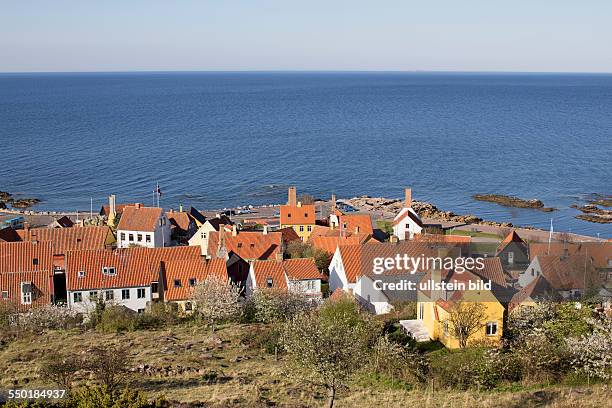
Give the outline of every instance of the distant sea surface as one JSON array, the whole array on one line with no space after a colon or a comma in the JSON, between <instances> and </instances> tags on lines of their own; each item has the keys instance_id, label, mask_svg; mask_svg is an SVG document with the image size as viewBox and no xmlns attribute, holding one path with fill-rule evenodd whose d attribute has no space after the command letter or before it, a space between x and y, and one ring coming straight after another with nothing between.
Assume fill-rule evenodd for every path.
<instances>
[{"instance_id":1,"label":"distant sea surface","mask_svg":"<svg viewBox=\"0 0 612 408\"><path fill-rule=\"evenodd\" d=\"M280 203L286 200L286 186L296 184L299 191L327 199L332 192L345 199L357 195L401 197L405 186L412 186L414 199L431 201L441 209L477 215L486 219L547 228L552 217L556 230L612 237L612 224L600 225L574 219L577 211L568 206L582 201L591 193L612 194L612 75L570 74L368 73L142 73L0 74L0 190L43 199L37 210L89 210L91 197L97 210L113 192L120 202L152 203L155 184L160 183L163 207L177 207L179 203L208 209L250 204ZM539 199L561 211L546 213L474 201L471 196L477 193L499 193Z\"/></svg>"}]
</instances>

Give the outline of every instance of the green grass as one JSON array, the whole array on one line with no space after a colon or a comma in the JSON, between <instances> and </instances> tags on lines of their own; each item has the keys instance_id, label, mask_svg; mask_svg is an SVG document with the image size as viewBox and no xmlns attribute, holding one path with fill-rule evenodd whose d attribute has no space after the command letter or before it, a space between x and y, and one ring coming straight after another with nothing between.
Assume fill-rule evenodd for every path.
<instances>
[{"instance_id":1,"label":"green grass","mask_svg":"<svg viewBox=\"0 0 612 408\"><path fill-rule=\"evenodd\" d=\"M492 233L488 233L479 231L475 231L461 230L456 229L452 230L447 230L447 235L457 235L474 237L491 238L501 241L499 235Z\"/></svg>"}]
</instances>

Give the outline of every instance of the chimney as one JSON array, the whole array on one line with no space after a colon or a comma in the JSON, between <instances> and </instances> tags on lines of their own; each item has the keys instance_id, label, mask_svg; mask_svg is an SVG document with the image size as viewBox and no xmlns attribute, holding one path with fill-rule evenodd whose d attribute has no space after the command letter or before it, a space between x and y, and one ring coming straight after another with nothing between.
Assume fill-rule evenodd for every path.
<instances>
[{"instance_id":1,"label":"chimney","mask_svg":"<svg viewBox=\"0 0 612 408\"><path fill-rule=\"evenodd\" d=\"M297 191L295 186L291 186L288 190L288 205L292 206L296 206L297 204Z\"/></svg>"},{"instance_id":2,"label":"chimney","mask_svg":"<svg viewBox=\"0 0 612 408\"><path fill-rule=\"evenodd\" d=\"M183 212L183 208L182 204L179 204L179 212Z\"/></svg>"},{"instance_id":3,"label":"chimney","mask_svg":"<svg viewBox=\"0 0 612 408\"><path fill-rule=\"evenodd\" d=\"M331 196L331 212L333 213L336 209L336 196L337 195L333 194Z\"/></svg>"},{"instance_id":4,"label":"chimney","mask_svg":"<svg viewBox=\"0 0 612 408\"><path fill-rule=\"evenodd\" d=\"M269 226L265 225L263 227L263 235L267 235L268 233L268 227Z\"/></svg>"},{"instance_id":5,"label":"chimney","mask_svg":"<svg viewBox=\"0 0 612 408\"><path fill-rule=\"evenodd\" d=\"M135 203L135 207L138 209L140 209L142 206L142 204L140 203Z\"/></svg>"},{"instance_id":6,"label":"chimney","mask_svg":"<svg viewBox=\"0 0 612 408\"><path fill-rule=\"evenodd\" d=\"M406 188L405 191L405 208L411 208L411 202L412 204L411 195L411 188Z\"/></svg>"},{"instance_id":7,"label":"chimney","mask_svg":"<svg viewBox=\"0 0 612 408\"><path fill-rule=\"evenodd\" d=\"M219 228L219 236L217 252L218 256L222 251L225 247L225 225L220 223Z\"/></svg>"},{"instance_id":8,"label":"chimney","mask_svg":"<svg viewBox=\"0 0 612 408\"><path fill-rule=\"evenodd\" d=\"M114 194L109 196L109 217L113 217L113 219L116 215L116 197Z\"/></svg>"},{"instance_id":9,"label":"chimney","mask_svg":"<svg viewBox=\"0 0 612 408\"><path fill-rule=\"evenodd\" d=\"M30 223L26 222L24 222L23 225L24 232L25 230L26 232L30 230Z\"/></svg>"},{"instance_id":10,"label":"chimney","mask_svg":"<svg viewBox=\"0 0 612 408\"><path fill-rule=\"evenodd\" d=\"M235 237L238 235L237 227L235 223L232 227L232 236Z\"/></svg>"},{"instance_id":11,"label":"chimney","mask_svg":"<svg viewBox=\"0 0 612 408\"><path fill-rule=\"evenodd\" d=\"M355 227L355 232L356 234L360 232L360 227L358 226Z\"/></svg>"}]
</instances>

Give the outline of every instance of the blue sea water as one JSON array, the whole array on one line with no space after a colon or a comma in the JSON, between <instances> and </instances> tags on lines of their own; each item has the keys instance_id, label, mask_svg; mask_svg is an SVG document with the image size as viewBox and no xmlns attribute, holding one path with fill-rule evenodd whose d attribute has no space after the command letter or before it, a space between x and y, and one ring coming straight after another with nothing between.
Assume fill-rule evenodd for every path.
<instances>
[{"instance_id":1,"label":"blue sea water","mask_svg":"<svg viewBox=\"0 0 612 408\"><path fill-rule=\"evenodd\" d=\"M404 186L412 186L415 199L429 200L445 210L474 214L488 219L546 228L554 217L555 229L612 237L612 225L600 225L577 220L569 206L592 193L612 194L612 75L552 74L383 73L126 73L0 74L0 189L44 199L35 209L48 210L88 209L91 196L97 209L111 192L117 194L118 200L151 203L157 181L163 190L162 205L175 208L179 203L204 208L283 202L289 183L317 197L363 195L401 197ZM474 193L512 194L524 198L538 198L561 211L550 213L504 207L472 200Z\"/></svg>"}]
</instances>

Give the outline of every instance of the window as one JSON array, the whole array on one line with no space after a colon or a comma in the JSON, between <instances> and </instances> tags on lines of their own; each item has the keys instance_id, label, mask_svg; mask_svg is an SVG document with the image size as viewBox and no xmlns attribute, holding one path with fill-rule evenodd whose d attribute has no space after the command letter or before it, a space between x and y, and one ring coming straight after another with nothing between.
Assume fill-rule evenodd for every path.
<instances>
[{"instance_id":1,"label":"window","mask_svg":"<svg viewBox=\"0 0 612 408\"><path fill-rule=\"evenodd\" d=\"M116 275L116 268L114 267L103 267L102 270L103 275L114 276Z\"/></svg>"},{"instance_id":2,"label":"window","mask_svg":"<svg viewBox=\"0 0 612 408\"><path fill-rule=\"evenodd\" d=\"M98 296L98 292L96 291L90 291L89 294L89 299L92 300L97 300Z\"/></svg>"},{"instance_id":3,"label":"window","mask_svg":"<svg viewBox=\"0 0 612 408\"><path fill-rule=\"evenodd\" d=\"M107 301L114 300L114 291L110 290L106 290L108 291L105 291L105 298Z\"/></svg>"},{"instance_id":4,"label":"window","mask_svg":"<svg viewBox=\"0 0 612 408\"><path fill-rule=\"evenodd\" d=\"M192 310L192 306L191 302L186 302L185 305L185 311L190 311Z\"/></svg>"},{"instance_id":5,"label":"window","mask_svg":"<svg viewBox=\"0 0 612 408\"><path fill-rule=\"evenodd\" d=\"M174 282L174 287L176 288L181 287L181 280L179 279L175 279Z\"/></svg>"},{"instance_id":6,"label":"window","mask_svg":"<svg viewBox=\"0 0 612 408\"><path fill-rule=\"evenodd\" d=\"M141 299L146 297L146 292L144 288L138 288L137 291L137 298Z\"/></svg>"},{"instance_id":7,"label":"window","mask_svg":"<svg viewBox=\"0 0 612 408\"><path fill-rule=\"evenodd\" d=\"M145 237L146 242L149 243L151 242L151 236L150 234L146 234Z\"/></svg>"},{"instance_id":8,"label":"window","mask_svg":"<svg viewBox=\"0 0 612 408\"><path fill-rule=\"evenodd\" d=\"M140 314L144 313L145 311L145 309L143 308L139 309L136 311Z\"/></svg>"},{"instance_id":9,"label":"window","mask_svg":"<svg viewBox=\"0 0 612 408\"><path fill-rule=\"evenodd\" d=\"M130 233L129 236L129 241L132 242L134 241L134 235Z\"/></svg>"},{"instance_id":10,"label":"window","mask_svg":"<svg viewBox=\"0 0 612 408\"><path fill-rule=\"evenodd\" d=\"M78 271L77 274L78 278L82 278L85 277L85 271Z\"/></svg>"},{"instance_id":11,"label":"window","mask_svg":"<svg viewBox=\"0 0 612 408\"><path fill-rule=\"evenodd\" d=\"M307 218L308 218L308 213L304 213L304 217Z\"/></svg>"},{"instance_id":12,"label":"window","mask_svg":"<svg viewBox=\"0 0 612 408\"><path fill-rule=\"evenodd\" d=\"M531 276L535 276L535 273L534 268L531 268Z\"/></svg>"},{"instance_id":13,"label":"window","mask_svg":"<svg viewBox=\"0 0 612 408\"><path fill-rule=\"evenodd\" d=\"M189 281L189 286L194 287L192 286L196 286L197 282L197 279L195 278L190 278Z\"/></svg>"},{"instance_id":14,"label":"window","mask_svg":"<svg viewBox=\"0 0 612 408\"><path fill-rule=\"evenodd\" d=\"M33 265L38 265L39 263L38 258L33 258Z\"/></svg>"},{"instance_id":15,"label":"window","mask_svg":"<svg viewBox=\"0 0 612 408\"><path fill-rule=\"evenodd\" d=\"M82 302L82 293L80 292L74 292L73 295L73 299L74 303L78 303Z\"/></svg>"},{"instance_id":16,"label":"window","mask_svg":"<svg viewBox=\"0 0 612 408\"><path fill-rule=\"evenodd\" d=\"M238 248L242 248L242 243L240 242L236 244L238 245L237 246Z\"/></svg>"},{"instance_id":17,"label":"window","mask_svg":"<svg viewBox=\"0 0 612 408\"><path fill-rule=\"evenodd\" d=\"M307 231L310 232L312 231L312 226L308 225L310 226L307 226Z\"/></svg>"},{"instance_id":18,"label":"window","mask_svg":"<svg viewBox=\"0 0 612 408\"><path fill-rule=\"evenodd\" d=\"M201 234L201 238L204 239L206 239L206 232L202 232Z\"/></svg>"},{"instance_id":19,"label":"window","mask_svg":"<svg viewBox=\"0 0 612 408\"><path fill-rule=\"evenodd\" d=\"M120 239L123 241L125 241L126 237L126 234L122 232L120 235Z\"/></svg>"},{"instance_id":20,"label":"window","mask_svg":"<svg viewBox=\"0 0 612 408\"><path fill-rule=\"evenodd\" d=\"M128 289L123 289L122 292L122 300L126 300L130 299L130 290Z\"/></svg>"},{"instance_id":21,"label":"window","mask_svg":"<svg viewBox=\"0 0 612 408\"><path fill-rule=\"evenodd\" d=\"M424 319L424 305L422 302L419 306L419 319L422 320Z\"/></svg>"},{"instance_id":22,"label":"window","mask_svg":"<svg viewBox=\"0 0 612 408\"><path fill-rule=\"evenodd\" d=\"M514 258L514 252L508 252L508 262L509 264L513 264Z\"/></svg>"},{"instance_id":23,"label":"window","mask_svg":"<svg viewBox=\"0 0 612 408\"><path fill-rule=\"evenodd\" d=\"M8 291L2 291L2 299L7 299L9 298L9 294Z\"/></svg>"},{"instance_id":24,"label":"window","mask_svg":"<svg viewBox=\"0 0 612 408\"><path fill-rule=\"evenodd\" d=\"M304 226L300 226L299 228L300 232L303 232L304 230Z\"/></svg>"},{"instance_id":25,"label":"window","mask_svg":"<svg viewBox=\"0 0 612 408\"><path fill-rule=\"evenodd\" d=\"M137 234L137 240L138 242L142 242L143 238L143 235L141 234Z\"/></svg>"},{"instance_id":26,"label":"window","mask_svg":"<svg viewBox=\"0 0 612 408\"><path fill-rule=\"evenodd\" d=\"M157 282L153 282L151 285L151 291L154 293L158 293L159 291L159 287Z\"/></svg>"},{"instance_id":27,"label":"window","mask_svg":"<svg viewBox=\"0 0 612 408\"><path fill-rule=\"evenodd\" d=\"M31 304L32 302L32 282L21 282L21 303L24 304Z\"/></svg>"},{"instance_id":28,"label":"window","mask_svg":"<svg viewBox=\"0 0 612 408\"><path fill-rule=\"evenodd\" d=\"M486 335L489 336L493 336L497 334L497 322L487 322L486 325Z\"/></svg>"},{"instance_id":29,"label":"window","mask_svg":"<svg viewBox=\"0 0 612 408\"><path fill-rule=\"evenodd\" d=\"M268 288L269 288L273 287L273 279L271 278L267 278L267 279L266 283Z\"/></svg>"},{"instance_id":30,"label":"window","mask_svg":"<svg viewBox=\"0 0 612 408\"><path fill-rule=\"evenodd\" d=\"M291 218L291 213L288 213L287 216L289 218Z\"/></svg>"}]
</instances>

